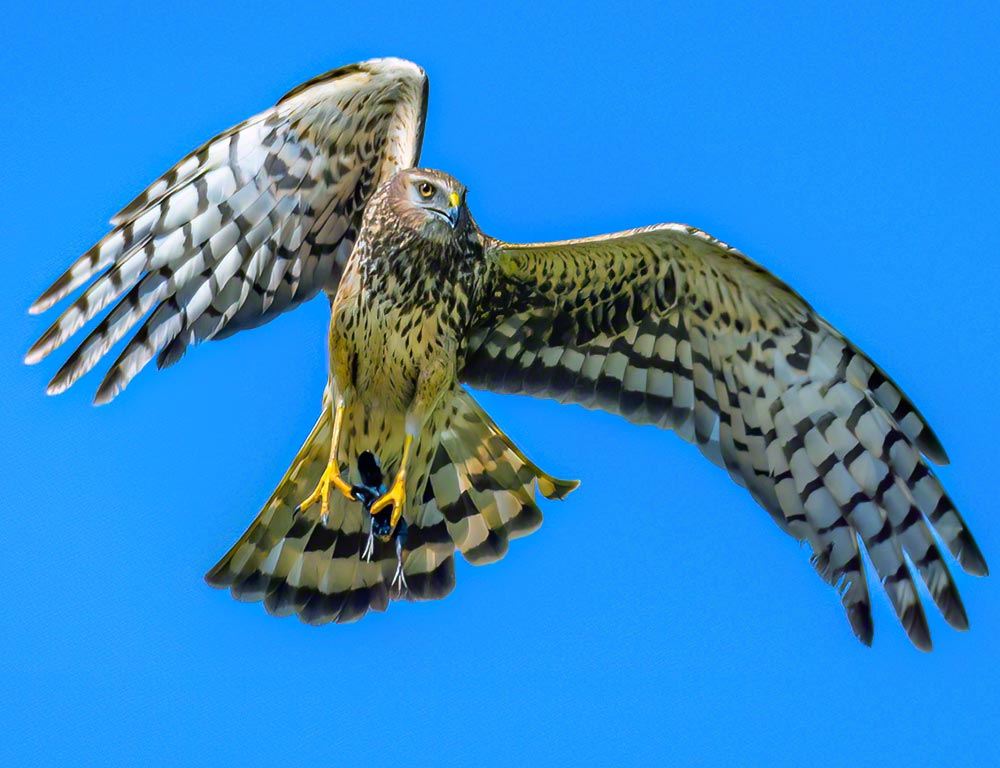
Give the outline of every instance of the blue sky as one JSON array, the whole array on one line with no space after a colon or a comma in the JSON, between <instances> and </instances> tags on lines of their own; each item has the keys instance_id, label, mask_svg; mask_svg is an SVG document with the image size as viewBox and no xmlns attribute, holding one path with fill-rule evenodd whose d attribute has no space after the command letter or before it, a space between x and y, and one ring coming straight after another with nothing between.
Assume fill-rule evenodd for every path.
<instances>
[{"instance_id":1,"label":"blue sky","mask_svg":"<svg viewBox=\"0 0 1000 768\"><path fill-rule=\"evenodd\" d=\"M596 6L560 13L537 2L478 9L467 3L371 3L159 4L104 4L7 10L0 37L5 171L0 193L9 281L0 315L0 378L7 414L0 420L8 594L0 619L0 764L478 765L821 764L825 765L994 764L1000 715L1000 599L995 581L956 573L973 629L961 635L929 613L936 651L928 656L911 648L882 594L874 596L876 635L872 650L854 641L835 593L816 578L805 555L726 475L673 435L576 408L484 394L487 409L544 468L584 482L568 502L545 505L546 525L489 568L459 565L457 590L443 602L392 607L355 625L314 628L275 618L205 586L201 576L242 532L278 480L315 419L325 376L325 303L321 300L254 332L198 349L170 371L144 373L111 407L91 408L96 374L56 399L42 393L58 361L27 369L19 359L47 322L26 315L28 303L104 231L107 218L193 146L268 105L297 83L337 65L384 54L411 58L427 68L432 90L422 164L449 171L469 186L472 212L488 233L513 241L559 240L670 220L698 225L776 271L893 375L933 424L954 462L939 473L996 570L1000 551L995 509L998 245L995 228L1000 203L998 11L987 2L944 9L907 3L833 10L801 5L636 3L628 15Z\"/></svg>"}]
</instances>

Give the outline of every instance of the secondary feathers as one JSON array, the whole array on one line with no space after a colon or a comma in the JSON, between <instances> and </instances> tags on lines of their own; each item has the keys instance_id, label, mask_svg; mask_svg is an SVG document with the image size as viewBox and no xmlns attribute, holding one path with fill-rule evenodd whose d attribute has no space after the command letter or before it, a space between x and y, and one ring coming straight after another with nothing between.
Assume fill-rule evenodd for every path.
<instances>
[{"instance_id":1,"label":"secondary feathers","mask_svg":"<svg viewBox=\"0 0 1000 768\"><path fill-rule=\"evenodd\" d=\"M864 552L911 641L920 649L931 649L930 632L913 576L918 572L942 616L957 630L969 627L964 606L938 544L942 542L969 574L986 575L986 561L930 465L948 463L947 455L926 420L890 377L789 287L738 251L687 225L665 224L579 240L518 245L488 238L473 223L473 249L451 255L477 259L460 305L472 317L454 366L460 380L478 388L544 397L616 413L635 423L673 429L745 488L785 532L810 545L814 567L841 595L853 632L870 644L873 630ZM108 402L154 357L161 368L179 361L188 346L254 327L324 291L333 299L356 240L386 234L361 230L363 213L376 190L419 160L428 85L422 69L401 59L378 59L331 71L294 89L273 107L222 133L179 162L112 219L113 230L75 262L31 307L32 314L44 311L86 286L26 354L29 364L42 360L110 307L50 382L48 393L62 392L97 364L117 342L132 334L97 390L96 403ZM206 578L241 599L260 600L276 615L295 613L310 623L353 620L397 597L443 597L454 585L454 549L476 564L502 558L510 539L532 532L542 522L534 493L561 499L576 485L552 478L531 463L466 393L459 393L442 405L447 411L425 467L427 478L401 551L379 542L370 563L361 557L367 522L358 504L339 497L328 526L313 512L296 516L295 507L319 481L331 437L329 403L285 478L255 522ZM411 297L388 279L385 298L401 304ZM398 557L408 590L390 591Z\"/></svg>"}]
</instances>

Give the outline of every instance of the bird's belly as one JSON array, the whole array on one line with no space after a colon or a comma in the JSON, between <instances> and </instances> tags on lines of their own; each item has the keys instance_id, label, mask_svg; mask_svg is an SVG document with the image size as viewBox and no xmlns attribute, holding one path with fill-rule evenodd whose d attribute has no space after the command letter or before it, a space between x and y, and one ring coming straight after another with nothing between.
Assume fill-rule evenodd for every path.
<instances>
[{"instance_id":1,"label":"bird's belly","mask_svg":"<svg viewBox=\"0 0 1000 768\"><path fill-rule=\"evenodd\" d=\"M413 397L420 371L417 358L402 338L379 334L377 341L372 337L355 352L354 389L357 396L369 410L404 414Z\"/></svg>"},{"instance_id":2,"label":"bird's belly","mask_svg":"<svg viewBox=\"0 0 1000 768\"><path fill-rule=\"evenodd\" d=\"M428 353L434 343L435 329L423 318L391 311L359 312L351 326L351 332L341 338L350 346L352 362L352 381L354 392L368 410L404 415L413 398L419 378L429 359Z\"/></svg>"},{"instance_id":3,"label":"bird's belly","mask_svg":"<svg viewBox=\"0 0 1000 768\"><path fill-rule=\"evenodd\" d=\"M394 410L368 407L364 402L354 401L346 404L343 420L339 459L342 465L346 465L352 485L360 483L361 479L357 472L357 461L361 453L369 451L376 457L384 471L391 477L398 470L405 436L405 413Z\"/></svg>"}]
</instances>

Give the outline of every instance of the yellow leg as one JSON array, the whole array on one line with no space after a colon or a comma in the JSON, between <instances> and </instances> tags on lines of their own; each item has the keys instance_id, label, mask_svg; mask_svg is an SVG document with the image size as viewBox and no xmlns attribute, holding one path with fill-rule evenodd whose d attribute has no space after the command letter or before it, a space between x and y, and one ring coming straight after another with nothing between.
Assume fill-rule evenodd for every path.
<instances>
[{"instance_id":1,"label":"yellow leg","mask_svg":"<svg viewBox=\"0 0 1000 768\"><path fill-rule=\"evenodd\" d=\"M371 506L370 513L373 517L381 512L391 504L393 508L390 520L390 531L388 535L380 538L385 541L390 539L403 513L406 495L405 489L407 461L413 438L411 434L407 433L405 438L402 458L399 470L390 489Z\"/></svg>"},{"instance_id":2,"label":"yellow leg","mask_svg":"<svg viewBox=\"0 0 1000 768\"><path fill-rule=\"evenodd\" d=\"M329 505L330 485L334 486L349 499L354 500L350 487L339 475L339 463L337 459L339 439L343 419L344 405L341 403L336 406L331 442L330 458L318 485L310 495L295 510L296 514L306 510L314 504L317 500L321 502L320 516L324 524L328 521Z\"/></svg>"}]
</instances>

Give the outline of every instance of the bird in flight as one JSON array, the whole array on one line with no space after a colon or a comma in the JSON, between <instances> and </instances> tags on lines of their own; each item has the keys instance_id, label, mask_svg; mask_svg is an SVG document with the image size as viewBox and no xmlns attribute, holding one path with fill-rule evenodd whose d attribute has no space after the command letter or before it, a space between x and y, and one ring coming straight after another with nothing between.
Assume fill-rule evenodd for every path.
<instances>
[{"instance_id":1,"label":"bird in flight","mask_svg":"<svg viewBox=\"0 0 1000 768\"><path fill-rule=\"evenodd\" d=\"M864 551L913 645L929 651L932 642L913 572L917 571L947 623L964 631L968 618L937 541L971 574L986 575L988 565L928 462L946 464L948 456L924 418L886 373L813 310L795 291L735 249L688 225L664 224L583 239L514 245L483 234L468 210L465 185L442 172L417 168L428 96L426 73L414 63L389 57L339 68L296 87L274 106L220 134L183 159L113 218L111 231L68 269L30 308L39 314L88 284L27 353L28 364L44 358L110 307L47 386L49 394L64 392L138 325L98 388L95 402L108 403L153 358L161 369L179 361L188 347L260 325L324 291L330 301L329 376L318 420L277 488L249 528L205 577L243 601L263 601L268 611L316 623L352 621L395 600L443 598L454 587L454 550L476 565L502 559L511 539L533 532L542 522L535 494L562 500L578 483L554 478L532 463L463 387L532 395L617 413L632 422L673 429L745 488L785 532L810 546L814 568L839 592L855 636L870 645L873 629Z\"/></svg>"}]
</instances>

